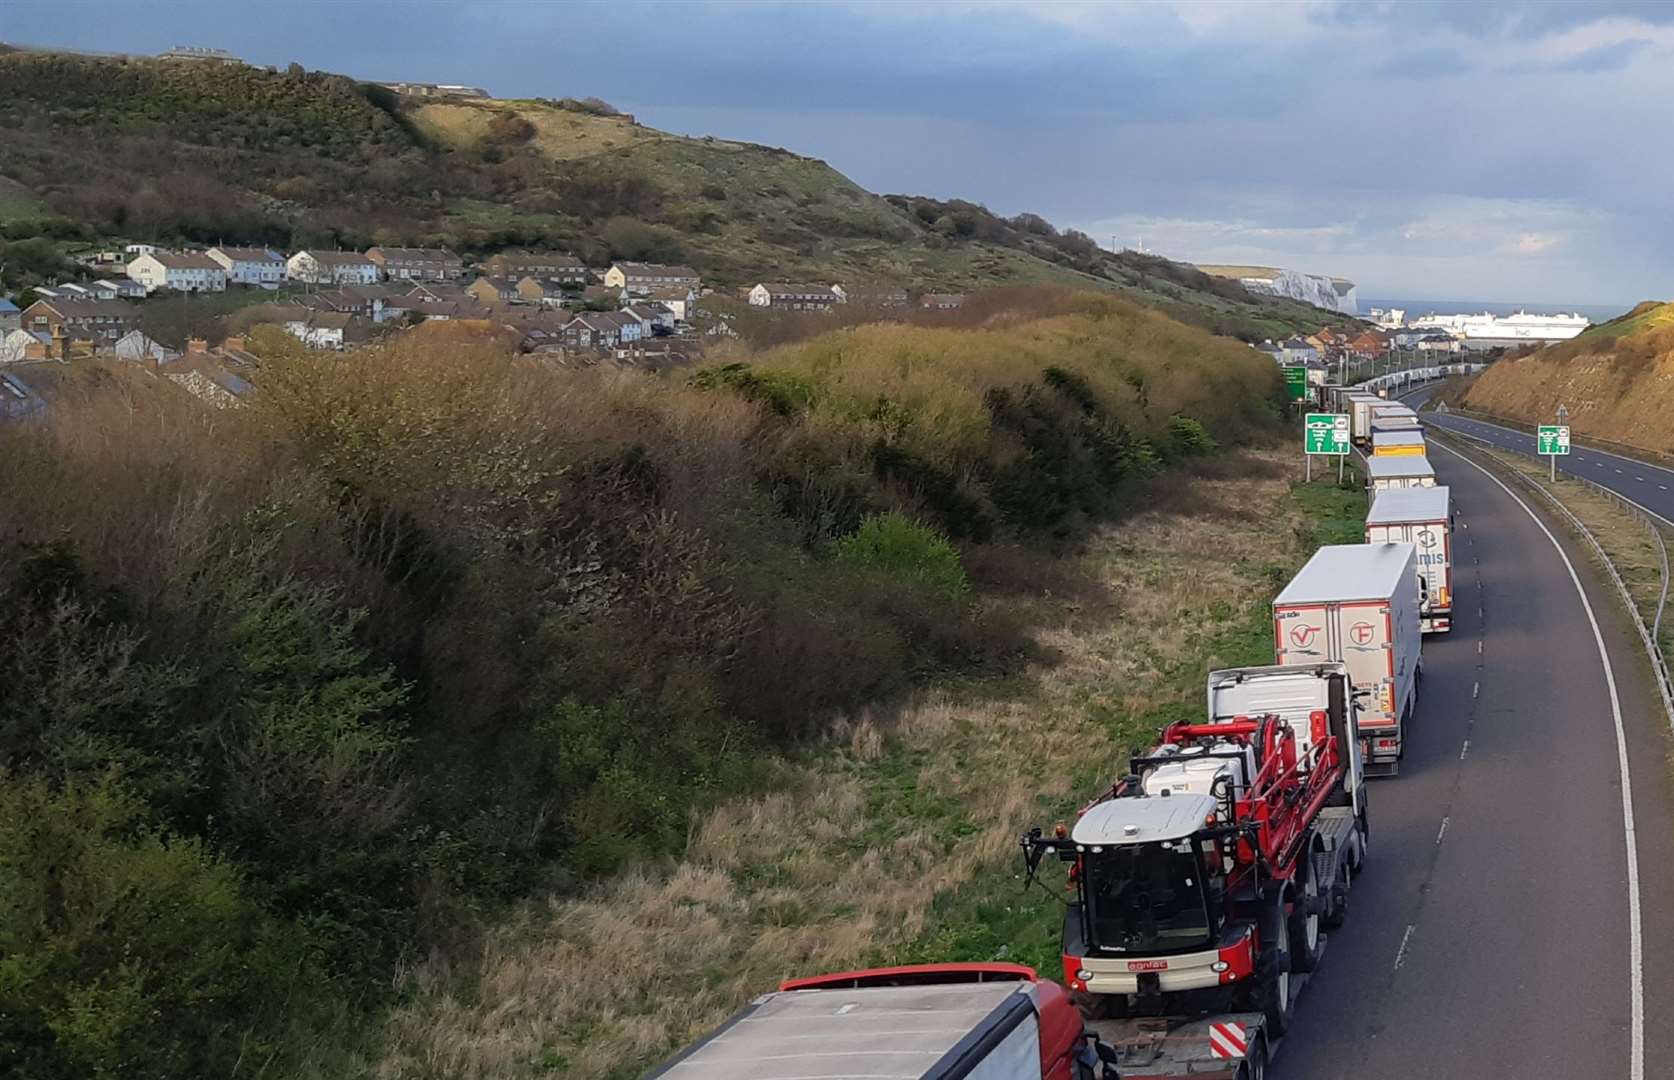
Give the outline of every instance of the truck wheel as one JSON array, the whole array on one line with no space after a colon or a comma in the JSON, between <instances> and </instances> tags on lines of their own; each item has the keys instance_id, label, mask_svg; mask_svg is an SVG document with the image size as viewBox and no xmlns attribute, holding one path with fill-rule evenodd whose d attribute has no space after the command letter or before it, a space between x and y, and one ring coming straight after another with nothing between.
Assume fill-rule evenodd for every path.
<instances>
[{"instance_id":1,"label":"truck wheel","mask_svg":"<svg viewBox=\"0 0 1674 1080\"><path fill-rule=\"evenodd\" d=\"M1369 825L1364 809L1357 817L1355 825L1355 835L1349 859L1349 870L1351 875L1356 876L1361 872L1366 853L1369 845Z\"/></svg>"},{"instance_id":2,"label":"truck wheel","mask_svg":"<svg viewBox=\"0 0 1674 1080\"><path fill-rule=\"evenodd\" d=\"M1298 871L1302 879L1296 886L1292 912L1287 916L1290 960L1290 969L1299 974L1312 973L1318 961L1321 918L1317 910L1320 892L1311 852L1298 860Z\"/></svg>"},{"instance_id":3,"label":"truck wheel","mask_svg":"<svg viewBox=\"0 0 1674 1080\"><path fill-rule=\"evenodd\" d=\"M1265 1030L1269 1038L1276 1040L1285 1034L1292 1016L1290 958L1285 919L1278 919L1280 939L1267 952L1259 995Z\"/></svg>"},{"instance_id":4,"label":"truck wheel","mask_svg":"<svg viewBox=\"0 0 1674 1080\"><path fill-rule=\"evenodd\" d=\"M1265 1040L1258 1034L1252 1041L1248 1056L1237 1072L1237 1080L1264 1080L1266 1059L1267 1055Z\"/></svg>"}]
</instances>

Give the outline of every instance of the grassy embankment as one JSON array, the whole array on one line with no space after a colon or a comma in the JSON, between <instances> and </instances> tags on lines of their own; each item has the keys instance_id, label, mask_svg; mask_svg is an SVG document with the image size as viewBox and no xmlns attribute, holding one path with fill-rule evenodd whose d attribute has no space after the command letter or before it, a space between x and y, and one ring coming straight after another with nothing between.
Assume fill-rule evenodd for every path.
<instances>
[{"instance_id":1,"label":"grassy embankment","mask_svg":"<svg viewBox=\"0 0 1674 1080\"><path fill-rule=\"evenodd\" d=\"M1501 359L1473 380L1458 403L1467 408L1531 423L1550 423L1558 404L1566 405L1574 434L1664 453L1674 452L1674 431L1666 421L1674 400L1674 305L1647 302L1618 319L1590 329L1572 341L1544 348L1524 357Z\"/></svg>"},{"instance_id":2,"label":"grassy embankment","mask_svg":"<svg viewBox=\"0 0 1674 1080\"><path fill-rule=\"evenodd\" d=\"M1041 658L1011 681L919 694L897 710L861 713L838 727L823 745L788 764L783 787L771 795L729 802L697 818L687 853L672 873L619 878L584 895L532 905L488 935L480 969L461 985L430 965L411 972L415 998L396 1012L380 1074L387 1077L635 1076L661 1055L712 1026L744 1000L786 976L883 963L1007 959L1058 972L1059 901L1043 891L1022 892L1016 841L1023 829L1064 817L1120 771L1128 753L1168 721L1199 715L1204 673L1215 666L1271 662L1270 597L1317 545L1360 540L1365 500L1359 489L1299 485L1293 456L1248 450L1210 462L1151 488L1142 514L1094 533L1077 563L1087 578L1070 593L1032 587L1012 601L1035 630Z\"/></svg>"},{"instance_id":3,"label":"grassy embankment","mask_svg":"<svg viewBox=\"0 0 1674 1080\"><path fill-rule=\"evenodd\" d=\"M46 425L0 431L7 528L0 550L0 977L0 1049L5 1069L33 1076L363 1075L371 1066L395 968L425 1003L495 1000L502 912L521 898L562 909L594 887L653 897L706 881L745 882L742 912L772 949L802 940L806 955L712 969L718 1003L765 970L823 961L912 913L873 903L900 869L983 866L986 846L927 855L940 830L903 826L889 808L929 792L963 799L888 758L881 736L914 689L969 686L990 698L1048 658L1069 597L1099 594L1065 557L1104 522L1144 508L1150 480L1273 433L1277 373L1253 352L1110 297L1032 293L986 329L858 328L668 381L621 373L554 371L444 328L346 358L307 355L272 337L249 409L216 412L131 368L73 369ZM858 764L885 755L911 783L899 800L870 773L816 800L797 746L845 724ZM845 892L805 895L799 875L830 875L834 865L795 846L846 835ZM756 791L762 829L739 830L702 813ZM907 710L901 727L959 729L964 706ZM826 954L804 920L850 915L851 936ZM733 868L719 879L690 876L712 849ZM430 1061L403 1021L394 1053ZM641 1026L636 1060L670 1037ZM805 816L788 832L773 826L774 807ZM979 823L1002 814L998 803L957 812ZM660 1022L618 1000L627 1026ZM682 952L706 939L667 937Z\"/></svg>"}]
</instances>

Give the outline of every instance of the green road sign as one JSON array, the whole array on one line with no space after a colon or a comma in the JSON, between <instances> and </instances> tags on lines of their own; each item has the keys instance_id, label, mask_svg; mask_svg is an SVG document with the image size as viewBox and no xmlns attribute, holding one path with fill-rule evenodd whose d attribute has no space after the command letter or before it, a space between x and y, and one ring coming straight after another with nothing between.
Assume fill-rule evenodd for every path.
<instances>
[{"instance_id":1,"label":"green road sign","mask_svg":"<svg viewBox=\"0 0 1674 1080\"><path fill-rule=\"evenodd\" d=\"M1570 451L1570 428L1566 425L1539 425L1537 434L1538 450L1539 455L1568 455Z\"/></svg>"},{"instance_id":2,"label":"green road sign","mask_svg":"<svg viewBox=\"0 0 1674 1080\"><path fill-rule=\"evenodd\" d=\"M1285 366L1284 371L1289 398L1293 403L1307 400L1312 396L1307 377L1307 368L1303 366Z\"/></svg>"},{"instance_id":3,"label":"green road sign","mask_svg":"<svg viewBox=\"0 0 1674 1080\"><path fill-rule=\"evenodd\" d=\"M1305 450L1306 454L1345 455L1349 453L1350 445L1349 416L1345 414L1309 413L1305 415Z\"/></svg>"}]
</instances>

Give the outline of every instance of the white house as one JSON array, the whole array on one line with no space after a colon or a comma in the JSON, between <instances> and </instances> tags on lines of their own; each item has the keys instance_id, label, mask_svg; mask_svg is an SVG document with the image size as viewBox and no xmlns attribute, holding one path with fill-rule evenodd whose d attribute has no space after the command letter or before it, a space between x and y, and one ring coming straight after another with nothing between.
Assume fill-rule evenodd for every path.
<instances>
[{"instance_id":1,"label":"white house","mask_svg":"<svg viewBox=\"0 0 1674 1080\"><path fill-rule=\"evenodd\" d=\"M347 313L331 312L311 312L308 318L289 319L282 324L285 331L296 337L310 348L341 350L345 348L346 332L354 317Z\"/></svg>"},{"instance_id":2,"label":"white house","mask_svg":"<svg viewBox=\"0 0 1674 1080\"><path fill-rule=\"evenodd\" d=\"M149 254L153 254L159 249L154 245L139 243L126 245L124 249L125 254L132 256L136 256Z\"/></svg>"},{"instance_id":3,"label":"white house","mask_svg":"<svg viewBox=\"0 0 1674 1080\"><path fill-rule=\"evenodd\" d=\"M697 301L697 294L692 288L680 286L666 286L649 291L647 299L653 302L661 304L671 312L676 321L689 321L695 310Z\"/></svg>"},{"instance_id":4,"label":"white house","mask_svg":"<svg viewBox=\"0 0 1674 1080\"><path fill-rule=\"evenodd\" d=\"M209 249L205 254L226 269L228 283L274 290L285 280L287 267L284 257L271 249L218 246Z\"/></svg>"},{"instance_id":5,"label":"white house","mask_svg":"<svg viewBox=\"0 0 1674 1080\"><path fill-rule=\"evenodd\" d=\"M754 286L748 294L748 301L752 306L772 307L793 310L828 310L838 303L840 298L831 286L815 284L761 283Z\"/></svg>"},{"instance_id":6,"label":"white house","mask_svg":"<svg viewBox=\"0 0 1674 1080\"><path fill-rule=\"evenodd\" d=\"M676 320L672 310L660 302L646 301L628 305L623 311L641 321L644 335L648 336L653 332L653 328L661 328L666 331L673 331Z\"/></svg>"},{"instance_id":7,"label":"white house","mask_svg":"<svg viewBox=\"0 0 1674 1080\"><path fill-rule=\"evenodd\" d=\"M139 329L133 329L115 341L114 352L120 359L167 361L177 358L180 354L177 350L170 349L146 335Z\"/></svg>"},{"instance_id":8,"label":"white house","mask_svg":"<svg viewBox=\"0 0 1674 1080\"><path fill-rule=\"evenodd\" d=\"M1283 342L1280 347L1280 356L1283 364L1291 366L1305 365L1320 360L1319 351L1315 346L1300 337L1294 337Z\"/></svg>"},{"instance_id":9,"label":"white house","mask_svg":"<svg viewBox=\"0 0 1674 1080\"><path fill-rule=\"evenodd\" d=\"M127 274L150 294L161 288L167 288L182 292L224 292L227 284L226 268L206 255L196 252L173 253L159 251L140 255L127 265Z\"/></svg>"},{"instance_id":10,"label":"white house","mask_svg":"<svg viewBox=\"0 0 1674 1080\"><path fill-rule=\"evenodd\" d=\"M380 272L376 263L360 253L340 251L302 250L292 255L286 264L287 278L308 284L330 284L334 285L357 284L371 285L378 281Z\"/></svg>"},{"instance_id":11,"label":"white house","mask_svg":"<svg viewBox=\"0 0 1674 1080\"><path fill-rule=\"evenodd\" d=\"M144 286L133 279L124 277L99 279L89 282L87 289L88 294L94 299L143 299L146 294Z\"/></svg>"}]
</instances>

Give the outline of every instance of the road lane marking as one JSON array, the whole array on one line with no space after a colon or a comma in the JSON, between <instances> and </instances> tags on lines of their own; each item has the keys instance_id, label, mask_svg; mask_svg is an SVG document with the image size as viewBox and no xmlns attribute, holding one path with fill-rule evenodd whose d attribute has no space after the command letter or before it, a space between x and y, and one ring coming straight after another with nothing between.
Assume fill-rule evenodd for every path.
<instances>
[{"instance_id":1,"label":"road lane marking","mask_svg":"<svg viewBox=\"0 0 1674 1080\"><path fill-rule=\"evenodd\" d=\"M1479 639L1477 646L1477 650L1480 656L1483 651L1483 642Z\"/></svg>"},{"instance_id":2,"label":"road lane marking","mask_svg":"<svg viewBox=\"0 0 1674 1080\"><path fill-rule=\"evenodd\" d=\"M1472 696L1474 700L1479 697L1480 683L1479 682L1473 682L1473 692Z\"/></svg>"},{"instance_id":3,"label":"road lane marking","mask_svg":"<svg viewBox=\"0 0 1674 1080\"><path fill-rule=\"evenodd\" d=\"M1468 753L1470 746L1470 739L1465 739L1462 745L1459 757L1459 760L1464 761Z\"/></svg>"},{"instance_id":4,"label":"road lane marking","mask_svg":"<svg viewBox=\"0 0 1674 1080\"><path fill-rule=\"evenodd\" d=\"M1451 818L1445 815L1441 822L1439 830L1435 842L1436 846L1441 846Z\"/></svg>"},{"instance_id":5,"label":"road lane marking","mask_svg":"<svg viewBox=\"0 0 1674 1080\"><path fill-rule=\"evenodd\" d=\"M1398 971L1403 966L1411 937L1415 929L1415 925L1409 924L1403 936L1394 964L1394 970Z\"/></svg>"},{"instance_id":6,"label":"road lane marking","mask_svg":"<svg viewBox=\"0 0 1674 1080\"><path fill-rule=\"evenodd\" d=\"M1644 477L1640 476L1635 476L1634 479L1639 482L1644 482Z\"/></svg>"},{"instance_id":7,"label":"road lane marking","mask_svg":"<svg viewBox=\"0 0 1674 1080\"><path fill-rule=\"evenodd\" d=\"M1614 725L1618 762L1628 884L1630 999L1631 1003L1630 1080L1644 1080L1644 971L1641 908L1636 829L1632 800L1632 785L1622 710L1611 660L1594 610L1570 558L1551 531L1526 502L1490 471L1470 458L1439 444L1440 448L1483 474L1520 506L1550 542L1564 564L1588 620L1604 672ZM1397 956L1396 968L1401 965L1405 947L1404 940L1402 954Z\"/></svg>"}]
</instances>

